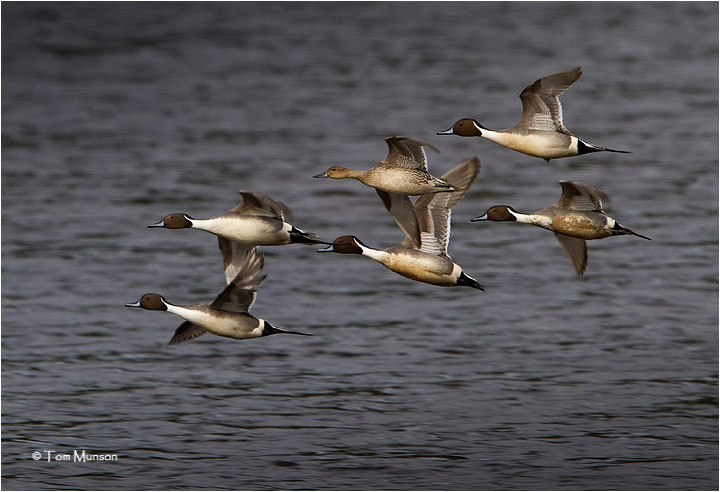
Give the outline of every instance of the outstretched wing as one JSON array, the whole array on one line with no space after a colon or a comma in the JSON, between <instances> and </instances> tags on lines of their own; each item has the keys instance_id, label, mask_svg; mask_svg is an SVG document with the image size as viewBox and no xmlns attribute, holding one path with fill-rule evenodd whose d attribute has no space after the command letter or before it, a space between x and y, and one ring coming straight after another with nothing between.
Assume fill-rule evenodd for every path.
<instances>
[{"instance_id":1,"label":"outstretched wing","mask_svg":"<svg viewBox=\"0 0 720 492\"><path fill-rule=\"evenodd\" d=\"M480 169L480 160L476 157L460 164L443 175L442 179L455 187L458 191L437 193L430 195L423 195L418 198L414 205L420 230L421 244L421 250L428 253L447 257L447 249L450 235L451 223L451 210L465 195L478 174Z\"/></svg>"},{"instance_id":2,"label":"outstretched wing","mask_svg":"<svg viewBox=\"0 0 720 492\"><path fill-rule=\"evenodd\" d=\"M553 206L559 208L580 211L589 211L604 212L604 204L610 204L610 200L607 194L595 188L576 181L572 181L560 180L559 182L562 188L562 194L559 200Z\"/></svg>"},{"instance_id":3,"label":"outstretched wing","mask_svg":"<svg viewBox=\"0 0 720 492\"><path fill-rule=\"evenodd\" d=\"M389 151L388 155L380 164L381 166L392 167L399 167L411 169L419 169L427 172L427 157L423 147L428 147L438 152L437 148L429 144L409 138L400 136L392 136L385 139L389 147Z\"/></svg>"},{"instance_id":4,"label":"outstretched wing","mask_svg":"<svg viewBox=\"0 0 720 492\"><path fill-rule=\"evenodd\" d=\"M583 276L587 266L587 262L588 258L586 241L585 240L556 233L554 233L566 255L570 260L578 275Z\"/></svg>"},{"instance_id":5,"label":"outstretched wing","mask_svg":"<svg viewBox=\"0 0 720 492\"><path fill-rule=\"evenodd\" d=\"M412 247L421 248L420 230L415 209L409 197L405 195L390 193L377 189L377 193L383 201L383 203L393 219L399 227L405 234L405 238L402 243Z\"/></svg>"},{"instance_id":6,"label":"outstretched wing","mask_svg":"<svg viewBox=\"0 0 720 492\"><path fill-rule=\"evenodd\" d=\"M174 335L169 342L168 345L172 345L180 343L194 339L206 333L205 329L190 322L186 321L179 326L175 332Z\"/></svg>"},{"instance_id":7,"label":"outstretched wing","mask_svg":"<svg viewBox=\"0 0 720 492\"><path fill-rule=\"evenodd\" d=\"M229 284L238 274L243 266L246 262L251 249L256 248L218 236L218 243L223 261L223 266L227 283Z\"/></svg>"},{"instance_id":8,"label":"outstretched wing","mask_svg":"<svg viewBox=\"0 0 720 492\"><path fill-rule=\"evenodd\" d=\"M257 295L256 288L264 279L260 274L264 264L264 255L256 249L256 246L248 249L245 257L237 261L234 268L237 268L237 274L232 280L210 305L211 308L241 313L247 312L252 305Z\"/></svg>"},{"instance_id":9,"label":"outstretched wing","mask_svg":"<svg viewBox=\"0 0 720 492\"><path fill-rule=\"evenodd\" d=\"M288 207L281 202L259 192L247 191L241 190L240 193L243 198L243 202L229 211L245 215L250 215L276 218L285 221L290 221L290 211Z\"/></svg>"},{"instance_id":10,"label":"outstretched wing","mask_svg":"<svg viewBox=\"0 0 720 492\"><path fill-rule=\"evenodd\" d=\"M521 121L518 126L530 130L556 130L569 135L570 133L564 126L562 108L559 98L582 74L580 67L574 69L540 78L523 90L520 95L523 106L523 113Z\"/></svg>"}]
</instances>

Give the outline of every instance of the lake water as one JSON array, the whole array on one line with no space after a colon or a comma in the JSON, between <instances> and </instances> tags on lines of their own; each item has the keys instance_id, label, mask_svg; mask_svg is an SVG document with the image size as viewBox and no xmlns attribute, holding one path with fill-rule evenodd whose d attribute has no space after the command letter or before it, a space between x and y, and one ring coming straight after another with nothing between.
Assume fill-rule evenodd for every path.
<instances>
[{"instance_id":1,"label":"lake water","mask_svg":"<svg viewBox=\"0 0 720 492\"><path fill-rule=\"evenodd\" d=\"M717 490L718 482L718 3L607 3L64 3L2 2L2 487L8 489L552 489ZM240 342L208 335L180 346L165 346L181 320L169 314L123 308L146 292L158 292L179 305L211 300L224 286L215 238L200 231L146 229L169 212L181 212L204 219L239 203L238 189L258 190L284 202L294 211L294 225L327 238L353 233L370 246L389 247L403 238L373 190L355 182L311 179L333 164L366 170L386 156L384 137L399 134L430 142L442 151L429 154L431 172L438 175L476 154L483 164L479 178L454 211L450 255L488 289L442 288L406 280L366 258L316 253L316 246L265 247L267 276L251 312L279 326L315 334L313 338L282 336ZM633 154L600 153L547 163L484 140L435 135L466 115L491 128L511 127L521 116L519 92L536 78L582 65L585 74L563 97L566 126L585 140ZM532 212L559 198L559 179L580 180L610 194L620 223L654 240L620 237L590 242L586 278L577 278L551 232L515 224L469 222L496 203ZM81 453L110 456L108 461L75 460Z\"/></svg>"}]
</instances>

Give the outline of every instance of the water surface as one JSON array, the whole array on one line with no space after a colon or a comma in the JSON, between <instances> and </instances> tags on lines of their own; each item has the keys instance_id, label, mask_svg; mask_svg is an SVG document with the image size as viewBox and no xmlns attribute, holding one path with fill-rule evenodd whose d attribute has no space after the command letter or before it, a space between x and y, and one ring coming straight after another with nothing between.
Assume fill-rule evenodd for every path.
<instances>
[{"instance_id":1,"label":"water surface","mask_svg":"<svg viewBox=\"0 0 720 492\"><path fill-rule=\"evenodd\" d=\"M718 217L718 12L716 3L157 3L4 3L2 7L2 359L3 487L8 490L33 489L717 489ZM311 178L335 163L363 170L382 159L387 151L383 138L396 133L428 141L442 150L430 156L430 170L439 175L475 154L482 160L482 173L454 213L450 255L488 290L447 289L411 282L364 258L315 253L316 248L299 245L265 249L267 276L252 312L281 327L314 333L314 338L281 336L238 342L208 335L184 345L165 347L180 320L167 314L122 308L146 292L158 292L180 305L212 299L225 283L214 238L202 232L146 229L170 212L208 218L238 204L240 189L258 190L281 200L293 209L295 225L330 239L352 233L373 247L390 247L403 237L372 190L358 183ZM546 163L482 140L435 135L461 117L472 116L491 129L512 126L520 116L519 92L536 78L581 65L585 74L563 97L566 126L591 143L632 151L632 155L602 153ZM588 274L579 280L550 232L514 224L469 223L498 202L531 212L557 200L560 179L579 180L606 191L613 199L615 218L653 241L624 236L590 243ZM33 451L73 455L74 451L118 456L110 462L34 461Z\"/></svg>"}]
</instances>

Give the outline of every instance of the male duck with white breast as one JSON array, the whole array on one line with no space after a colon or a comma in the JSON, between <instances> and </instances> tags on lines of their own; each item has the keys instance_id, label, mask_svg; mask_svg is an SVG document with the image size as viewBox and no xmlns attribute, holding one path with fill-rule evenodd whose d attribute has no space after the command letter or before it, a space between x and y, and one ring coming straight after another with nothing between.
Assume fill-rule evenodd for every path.
<instances>
[{"instance_id":1,"label":"male duck with white breast","mask_svg":"<svg viewBox=\"0 0 720 492\"><path fill-rule=\"evenodd\" d=\"M427 157L423 147L429 147L437 152L436 148L426 143L405 137L393 136L385 139L390 150L386 158L374 167L366 171L353 170L340 166L333 166L323 173L313 176L314 178L355 179L366 185L388 193L395 193L413 196L450 191L456 190L454 186L443 179L439 179L428 173Z\"/></svg>"},{"instance_id":2,"label":"male duck with white breast","mask_svg":"<svg viewBox=\"0 0 720 492\"><path fill-rule=\"evenodd\" d=\"M483 127L473 118L464 118L458 121L449 129L438 133L438 135L457 135L465 137L482 137L493 141L507 148L548 161L555 159L602 151L624 153L630 152L602 147L588 143L576 137L564 126L562 108L559 98L582 74L580 67L571 70L540 78L524 89L520 95L523 107L522 117L519 123L513 127L502 130L493 130Z\"/></svg>"},{"instance_id":3,"label":"male duck with white breast","mask_svg":"<svg viewBox=\"0 0 720 492\"><path fill-rule=\"evenodd\" d=\"M308 334L285 330L275 327L265 320L254 316L248 312L255 300L257 294L256 288L266 277L259 275L264 265L264 256L254 247L248 247L219 237L219 242L228 283L225 289L210 303L203 303L186 306L173 305L159 294L151 293L145 294L136 302L124 306L169 312L187 320L177 328L168 345L172 345L194 339L208 332L220 336L235 339L247 339L263 337L275 334L290 334L311 336Z\"/></svg>"},{"instance_id":4,"label":"male duck with white breast","mask_svg":"<svg viewBox=\"0 0 720 492\"><path fill-rule=\"evenodd\" d=\"M243 202L227 212L218 216L207 219L195 219L183 213L176 213L167 215L158 223L149 225L150 228L160 228L175 229L192 228L206 231L218 236L250 246L264 246L283 245L295 243L316 244L331 244L326 241L320 240L316 234L305 232L288 223L290 211L284 204L262 193L247 191L239 191L243 198Z\"/></svg>"},{"instance_id":5,"label":"male duck with white breast","mask_svg":"<svg viewBox=\"0 0 720 492\"><path fill-rule=\"evenodd\" d=\"M601 191L579 182L561 180L562 194L559 200L549 207L528 214L522 213L507 205L497 205L490 207L484 215L472 219L472 221L509 221L535 225L554 232L563 249L576 270L578 275L582 276L586 270L588 258L586 240L599 239L620 235L631 235L650 240L650 238L639 234L621 225L614 219L604 214L603 202L609 203L609 197Z\"/></svg>"},{"instance_id":6,"label":"male duck with white breast","mask_svg":"<svg viewBox=\"0 0 720 492\"><path fill-rule=\"evenodd\" d=\"M464 273L463 269L451 259L447 252L450 233L451 210L465 195L478 173L481 165L476 157L459 165L442 176L442 180L453 186L456 191L422 195L413 204L407 195L391 193L381 190L376 190L390 214L405 235L404 240L398 245L382 250L375 249L367 246L354 236L343 236L336 238L332 245L319 251L346 254L359 254L369 257L396 273L413 280L439 286L465 286L485 290L478 281Z\"/></svg>"}]
</instances>

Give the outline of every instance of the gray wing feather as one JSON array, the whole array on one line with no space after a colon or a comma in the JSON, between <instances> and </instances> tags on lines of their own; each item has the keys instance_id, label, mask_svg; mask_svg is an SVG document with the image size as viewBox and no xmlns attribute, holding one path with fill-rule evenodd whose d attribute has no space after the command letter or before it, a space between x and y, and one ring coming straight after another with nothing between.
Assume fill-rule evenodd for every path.
<instances>
[{"instance_id":1,"label":"gray wing feather","mask_svg":"<svg viewBox=\"0 0 720 492\"><path fill-rule=\"evenodd\" d=\"M218 242L223 261L223 266L227 283L229 284L233 279L235 279L242 268L248 260L250 249L255 248L247 246L240 243L218 236Z\"/></svg>"},{"instance_id":2,"label":"gray wing feather","mask_svg":"<svg viewBox=\"0 0 720 492\"><path fill-rule=\"evenodd\" d=\"M587 254L587 245L585 240L556 233L554 233L566 255L570 260L578 275L583 276L587 266L588 255Z\"/></svg>"},{"instance_id":3,"label":"gray wing feather","mask_svg":"<svg viewBox=\"0 0 720 492\"><path fill-rule=\"evenodd\" d=\"M194 339L206 333L205 329L190 322L186 321L179 326L176 330L168 345L172 345L180 343Z\"/></svg>"},{"instance_id":4,"label":"gray wing feather","mask_svg":"<svg viewBox=\"0 0 720 492\"><path fill-rule=\"evenodd\" d=\"M423 195L418 198L414 205L419 224L422 241L421 250L435 255L447 256L447 248L449 241L451 226L451 210L465 195L480 171L480 160L475 157L460 164L443 175L442 179L455 187L458 191L437 193L430 195Z\"/></svg>"},{"instance_id":5,"label":"gray wing feather","mask_svg":"<svg viewBox=\"0 0 720 492\"><path fill-rule=\"evenodd\" d=\"M419 248L421 244L420 230L415 210L409 196L391 193L376 189L377 193L380 197L391 216L398 226L405 234L405 238L403 244L413 247Z\"/></svg>"},{"instance_id":6,"label":"gray wing feather","mask_svg":"<svg viewBox=\"0 0 720 492\"><path fill-rule=\"evenodd\" d=\"M389 148L388 156L378 165L389 167L399 167L413 169L419 169L427 172L427 157L423 147L428 147L438 152L437 148L429 144L406 137L396 136L385 138Z\"/></svg>"},{"instance_id":7,"label":"gray wing feather","mask_svg":"<svg viewBox=\"0 0 720 492\"><path fill-rule=\"evenodd\" d=\"M559 98L582 74L580 67L574 69L540 78L524 89L520 95L523 105L523 115L519 126L533 130L556 130L569 135L571 134L564 126L562 108Z\"/></svg>"},{"instance_id":8,"label":"gray wing feather","mask_svg":"<svg viewBox=\"0 0 720 492\"><path fill-rule=\"evenodd\" d=\"M568 209L578 211L589 211L604 212L604 203L610 204L610 200L607 194L595 188L576 181L571 181L561 180L559 182L562 188L562 194L559 200L553 206L564 209Z\"/></svg>"},{"instance_id":9,"label":"gray wing feather","mask_svg":"<svg viewBox=\"0 0 720 492\"><path fill-rule=\"evenodd\" d=\"M230 210L230 212L237 213L244 215L250 215L276 218L285 221L290 221L290 211L288 207L281 202L261 193L243 190L239 192L243 198L243 202Z\"/></svg>"},{"instance_id":10,"label":"gray wing feather","mask_svg":"<svg viewBox=\"0 0 720 492\"><path fill-rule=\"evenodd\" d=\"M257 295L256 288L266 277L259 275L264 265L264 255L254 247L247 249L247 254L242 262L238 262L239 269L235 277L216 298L210 305L211 308L240 313L246 313L252 305Z\"/></svg>"}]
</instances>

